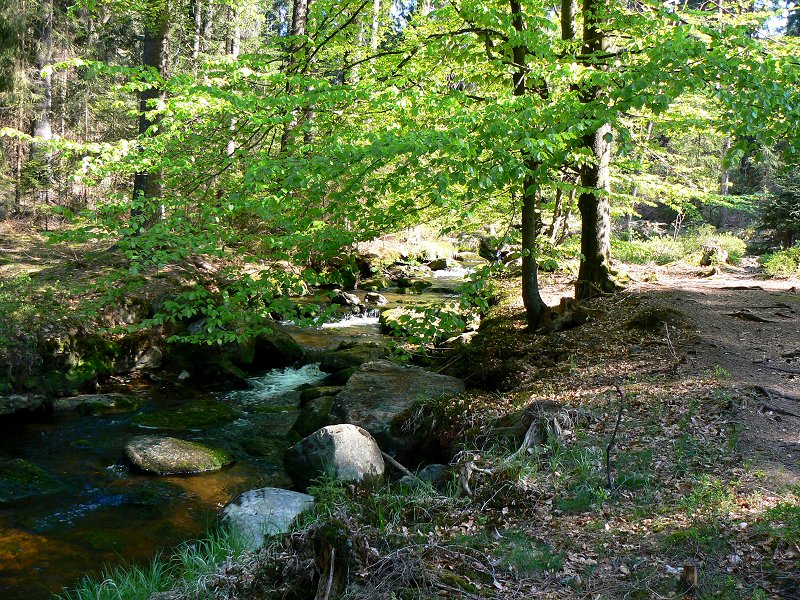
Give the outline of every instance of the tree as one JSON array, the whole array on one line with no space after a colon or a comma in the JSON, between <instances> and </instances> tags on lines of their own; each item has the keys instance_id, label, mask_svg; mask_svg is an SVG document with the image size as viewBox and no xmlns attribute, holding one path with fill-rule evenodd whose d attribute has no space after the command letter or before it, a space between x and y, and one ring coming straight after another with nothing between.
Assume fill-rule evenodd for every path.
<instances>
[{"instance_id":1,"label":"tree","mask_svg":"<svg viewBox=\"0 0 800 600\"><path fill-rule=\"evenodd\" d=\"M612 276L610 253L610 169L612 130L609 123L603 122L602 109L607 91L597 84L588 83L581 91L581 102L586 106L590 120L589 129L582 140L590 153L590 159L581 166L580 173L582 190L579 196L578 205L581 216L581 262L576 287L576 299L584 299L615 290L617 286ZM609 24L607 8L603 0L583 0L583 48L580 58L583 63L593 69L603 69L604 53L608 52L607 33Z\"/></svg>"},{"instance_id":2,"label":"tree","mask_svg":"<svg viewBox=\"0 0 800 600\"><path fill-rule=\"evenodd\" d=\"M156 102L163 99L162 81L166 79L168 71L170 15L167 0L146 0L142 10L144 33L142 52L142 65L147 71L145 85L139 95L139 119L138 130L140 137L145 138L159 125L158 109ZM161 173L157 170L137 172L134 178L133 193L134 202L131 214L136 217L144 217L148 222L155 217L157 209L152 200L161 198L163 193Z\"/></svg>"},{"instance_id":3,"label":"tree","mask_svg":"<svg viewBox=\"0 0 800 600\"><path fill-rule=\"evenodd\" d=\"M793 2L790 6L786 24L785 33L789 36L800 36L800 2Z\"/></svg>"},{"instance_id":4,"label":"tree","mask_svg":"<svg viewBox=\"0 0 800 600\"><path fill-rule=\"evenodd\" d=\"M522 295L529 327L535 329L548 319L547 307L540 295L538 277L537 248L537 240L541 227L540 194L536 176L541 167L535 159L527 153L523 153L523 161L525 172L522 182L521 194L522 198L521 221L522 249ZM512 76L513 93L515 97L522 97L529 93L531 85L527 80L526 66L528 50L523 44L513 46L512 58L516 69ZM521 5L518 0L510 0L513 27L517 34L522 35L525 27Z\"/></svg>"}]
</instances>

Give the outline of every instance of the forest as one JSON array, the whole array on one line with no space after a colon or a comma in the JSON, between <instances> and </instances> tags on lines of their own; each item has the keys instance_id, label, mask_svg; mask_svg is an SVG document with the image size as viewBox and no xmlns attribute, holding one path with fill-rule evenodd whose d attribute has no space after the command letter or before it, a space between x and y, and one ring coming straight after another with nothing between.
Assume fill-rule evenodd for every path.
<instances>
[{"instance_id":1,"label":"forest","mask_svg":"<svg viewBox=\"0 0 800 600\"><path fill-rule=\"evenodd\" d=\"M800 4L792 0L342 0L0 0L0 598L70 600L544 598L800 598Z\"/></svg>"}]
</instances>

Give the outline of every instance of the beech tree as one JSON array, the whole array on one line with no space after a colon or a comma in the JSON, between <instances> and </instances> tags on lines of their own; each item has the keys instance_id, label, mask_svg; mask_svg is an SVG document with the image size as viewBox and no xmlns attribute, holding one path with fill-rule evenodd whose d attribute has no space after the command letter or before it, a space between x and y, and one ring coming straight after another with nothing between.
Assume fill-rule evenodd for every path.
<instances>
[{"instance_id":1,"label":"beech tree","mask_svg":"<svg viewBox=\"0 0 800 600\"><path fill-rule=\"evenodd\" d=\"M139 95L139 111L138 134L143 139L153 133L153 129L158 127L159 120L156 102L164 99L162 82L166 79L168 71L170 14L167 0L146 0L141 13L144 26L144 36L142 50L142 66L150 71L146 76L143 88ZM153 218L156 210L152 203L152 199L159 200L162 196L162 186L161 175L158 169L147 169L136 173L133 186L134 201L132 215L139 217L143 215L149 220Z\"/></svg>"},{"instance_id":2,"label":"beech tree","mask_svg":"<svg viewBox=\"0 0 800 600\"><path fill-rule=\"evenodd\" d=\"M247 260L285 260L304 267L301 272L230 278L231 290L195 292L196 310L219 315L217 304L244 307L257 299L268 312L287 308L284 292L301 276L312 283L337 279L337 270L324 264L345 264L353 244L423 222L435 222L452 231L506 218L509 231L522 233L522 288L529 325L536 330L549 315L538 289L538 262L545 197L577 197L582 220L581 262L575 295L586 298L616 289L609 248L610 208L620 191L610 187L639 130L656 128L675 102L688 98L709 108L693 122L730 138L732 160L750 144L788 140L787 149L797 148L798 78L790 37L775 43L756 35L765 17L753 13L733 16L645 2L563 1L557 13L542 0L469 0L430 6L394 18L394 29L381 30L390 5L368 0L293 2L291 27L273 24L243 35L239 52L237 34L216 21L233 13L216 5L195 3L193 15L184 15L190 43L174 47L175 66L167 73L167 47L182 22L172 22L166 3L149 0L139 12L145 16L144 71L132 70L124 91L140 90L138 136L124 136L87 148L81 164L83 180L88 185L137 174L134 210L157 198L164 218L128 247L138 270L145 264L158 268L196 253L228 257L233 248ZM98 212L85 214L86 228L111 238L130 235L130 203L109 194ZM278 3L263 10L272 22L287 18L286 5ZM122 72L94 64L95 73L113 78Z\"/></svg>"}]
</instances>

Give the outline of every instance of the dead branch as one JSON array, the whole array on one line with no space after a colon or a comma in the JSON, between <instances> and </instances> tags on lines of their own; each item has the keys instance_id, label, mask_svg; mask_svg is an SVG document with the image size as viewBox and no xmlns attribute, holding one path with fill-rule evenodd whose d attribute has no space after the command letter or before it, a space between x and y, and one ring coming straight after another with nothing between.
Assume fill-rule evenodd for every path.
<instances>
[{"instance_id":1,"label":"dead branch","mask_svg":"<svg viewBox=\"0 0 800 600\"><path fill-rule=\"evenodd\" d=\"M332 546L330 550L328 569L328 575L323 595L322 579L320 582L317 595L315 600L329 600L332 588L333 582L335 562L335 547Z\"/></svg>"},{"instance_id":2,"label":"dead branch","mask_svg":"<svg viewBox=\"0 0 800 600\"><path fill-rule=\"evenodd\" d=\"M771 412L782 415L795 417L800 419L800 414L794 413L790 411L771 405L762 402L762 411Z\"/></svg>"},{"instance_id":3,"label":"dead branch","mask_svg":"<svg viewBox=\"0 0 800 600\"><path fill-rule=\"evenodd\" d=\"M395 459L389 455L385 452L381 451L381 453L385 460L389 462L395 468L406 476L410 477L419 481L419 478Z\"/></svg>"},{"instance_id":4,"label":"dead branch","mask_svg":"<svg viewBox=\"0 0 800 600\"><path fill-rule=\"evenodd\" d=\"M770 319L766 319L750 313L742 311L739 311L731 313L725 313L729 316L734 317L745 320L761 323L776 323L776 321Z\"/></svg>"},{"instance_id":5,"label":"dead branch","mask_svg":"<svg viewBox=\"0 0 800 600\"><path fill-rule=\"evenodd\" d=\"M770 365L765 365L768 369L779 372L787 373L792 374L800 374L800 370L796 369L790 369L772 366Z\"/></svg>"}]
</instances>

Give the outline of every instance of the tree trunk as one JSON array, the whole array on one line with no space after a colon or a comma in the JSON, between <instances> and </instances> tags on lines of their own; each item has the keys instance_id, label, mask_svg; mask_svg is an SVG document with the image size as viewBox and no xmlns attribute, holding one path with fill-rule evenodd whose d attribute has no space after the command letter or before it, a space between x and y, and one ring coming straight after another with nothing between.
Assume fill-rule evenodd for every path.
<instances>
[{"instance_id":1,"label":"tree trunk","mask_svg":"<svg viewBox=\"0 0 800 600\"><path fill-rule=\"evenodd\" d=\"M724 202L729 190L730 176L729 170L724 163L728 152L731 146L731 139L728 135L723 142L722 161L722 166L719 181L720 185L719 192ZM729 210L727 206L721 204L716 226L719 229L724 229L727 223L729 215Z\"/></svg>"},{"instance_id":2,"label":"tree trunk","mask_svg":"<svg viewBox=\"0 0 800 600\"><path fill-rule=\"evenodd\" d=\"M585 146L592 154L592 162L582 165L580 172L582 191L579 196L578 205L582 220L581 235L581 261L576 288L576 299L584 299L616 290L618 286L614 279L610 259L610 208L609 195L610 186L611 126L604 124L582 138ZM593 55L606 51L606 40L597 11L603 10L602 0L584 0L583 56L589 61ZM587 106L593 105L602 97L603 91L599 86L591 85L582 91L581 100Z\"/></svg>"},{"instance_id":3,"label":"tree trunk","mask_svg":"<svg viewBox=\"0 0 800 600\"><path fill-rule=\"evenodd\" d=\"M294 0L293 4L291 34L294 37L304 36L306 33L306 29L310 0ZM286 123L282 134L280 147L281 153L285 153L288 149L293 137L292 133L297 126L297 119L296 114L293 114L289 122ZM289 53L287 71L291 71L298 61L297 53L300 51L297 40L293 40ZM313 117L313 106L305 110L306 116ZM287 96L292 93L291 87L287 82L286 89Z\"/></svg>"},{"instance_id":4,"label":"tree trunk","mask_svg":"<svg viewBox=\"0 0 800 600\"><path fill-rule=\"evenodd\" d=\"M371 49L373 54L377 52L379 41L380 12L381 10L381 0L373 0L372 26L371 29Z\"/></svg>"},{"instance_id":5,"label":"tree trunk","mask_svg":"<svg viewBox=\"0 0 800 600\"><path fill-rule=\"evenodd\" d=\"M540 165L533 160L525 157L526 174L523 180L521 217L522 223L522 297L525 308L528 327L535 330L545 322L548 314L547 307L541 297L538 280L537 241L541 226L538 185L535 174ZM525 67L527 48L521 45L513 48L513 60L518 69L512 74L513 94L517 97L522 97L526 94ZM522 32L524 28L521 6L519 0L510 0L512 22L516 31Z\"/></svg>"},{"instance_id":6,"label":"tree trunk","mask_svg":"<svg viewBox=\"0 0 800 600\"><path fill-rule=\"evenodd\" d=\"M193 62L194 61L196 65L200 54L202 32L202 5L201 0L194 0L193 5L194 29L192 53Z\"/></svg>"},{"instance_id":7,"label":"tree trunk","mask_svg":"<svg viewBox=\"0 0 800 600\"><path fill-rule=\"evenodd\" d=\"M230 54L234 60L239 56L241 41L241 29L236 11L232 8L229 13L232 28L230 37L226 44ZM230 139L227 144L226 149L226 153L229 157L233 157L236 147L235 139ZM236 118L232 117L229 124L229 129L231 132L235 131L236 125Z\"/></svg>"},{"instance_id":8,"label":"tree trunk","mask_svg":"<svg viewBox=\"0 0 800 600\"><path fill-rule=\"evenodd\" d=\"M42 14L38 32L38 48L36 56L36 64L35 87L40 98L37 107L37 112L32 127L34 137L41 141L46 142L52 140L52 74L42 77L38 74L53 62L52 38L53 30L53 0L47 0L42 6ZM37 177L43 198L46 202L52 183L52 152L49 148L42 149L39 142L34 142L31 147L30 160L41 163L36 165L38 170Z\"/></svg>"},{"instance_id":9,"label":"tree trunk","mask_svg":"<svg viewBox=\"0 0 800 600\"><path fill-rule=\"evenodd\" d=\"M167 10L159 1L155 0L148 7L144 14L145 20L142 62L143 66L155 68L162 77L166 77L167 69L169 20ZM135 175L133 195L134 199L134 207L131 212L133 217L147 214L148 219L156 218L157 207L147 202L147 199L161 199L162 193L161 171L154 172L140 172ZM162 90L154 86L140 92L139 105L140 113L138 130L140 136L145 137L151 127L158 124L158 117L152 114L154 108L152 102L162 97Z\"/></svg>"}]
</instances>

